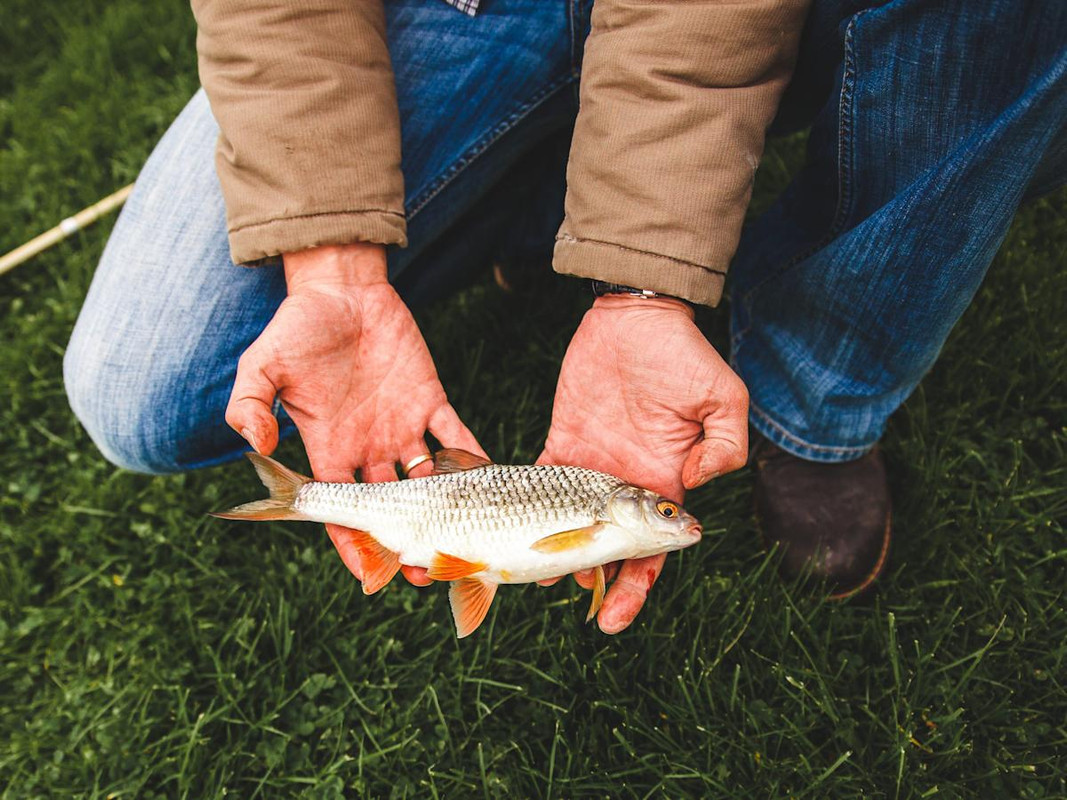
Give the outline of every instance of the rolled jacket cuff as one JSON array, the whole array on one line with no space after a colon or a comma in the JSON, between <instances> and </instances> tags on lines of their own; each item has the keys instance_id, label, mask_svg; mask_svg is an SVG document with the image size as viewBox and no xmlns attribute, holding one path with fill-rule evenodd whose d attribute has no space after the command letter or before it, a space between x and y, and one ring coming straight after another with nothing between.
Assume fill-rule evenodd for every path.
<instances>
[{"instance_id":1,"label":"rolled jacket cuff","mask_svg":"<svg viewBox=\"0 0 1067 800\"><path fill-rule=\"evenodd\" d=\"M406 221L403 215L392 211L374 210L354 212L333 212L278 219L242 227L229 231L230 255L236 264L254 265L288 252L295 252L318 246L348 244L359 242L407 246Z\"/></svg>"},{"instance_id":2,"label":"rolled jacket cuff","mask_svg":"<svg viewBox=\"0 0 1067 800\"><path fill-rule=\"evenodd\" d=\"M553 268L557 273L594 279L653 291L703 305L717 306L721 299L725 277L724 271L657 253L642 251L613 243L582 239L561 232L556 239L553 257Z\"/></svg>"}]
</instances>

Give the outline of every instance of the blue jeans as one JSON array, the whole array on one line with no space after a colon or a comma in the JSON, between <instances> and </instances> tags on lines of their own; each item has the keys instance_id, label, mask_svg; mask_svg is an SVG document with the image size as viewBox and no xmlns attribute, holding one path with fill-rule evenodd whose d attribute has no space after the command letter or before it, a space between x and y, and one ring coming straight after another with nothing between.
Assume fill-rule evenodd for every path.
<instances>
[{"instance_id":1,"label":"blue jeans","mask_svg":"<svg viewBox=\"0 0 1067 800\"><path fill-rule=\"evenodd\" d=\"M1059 0L1037 3L1025 14L1010 0L988 2L904 0L881 5L816 0L796 77L783 105L781 123L813 124L808 164L776 205L747 231L732 272L733 362L752 392L752 425L791 452L821 460L846 460L865 453L930 364L976 289L1021 199L1063 179L1067 154L1067 18ZM201 92L180 115L152 154L112 234L73 334L63 367L71 406L107 458L141 472L168 472L221 463L246 449L222 419L240 354L263 330L286 292L280 267L240 268L229 262L222 198L212 165L216 126ZM524 245L547 255L562 214L562 161L575 113L581 49L588 26L588 4L579 0L489 0L473 21L435 0L387 2L388 34L399 96L410 247L389 253L390 277L409 304L422 305L461 284L502 246ZM543 180L534 188L508 178L533 165ZM283 433L293 427L279 409Z\"/></svg>"},{"instance_id":2,"label":"blue jeans","mask_svg":"<svg viewBox=\"0 0 1067 800\"><path fill-rule=\"evenodd\" d=\"M104 455L115 464L141 472L166 473L212 465L237 458L247 447L223 421L240 354L260 335L286 294L281 265L246 268L232 264L227 241L224 204L213 164L217 127L203 90L192 99L154 150L115 226L77 322L63 364L70 405ZM454 289L494 255L501 233L520 225L545 246L546 263L562 214L566 146L577 110L578 65L588 25L588 4L574 0L493 0L473 19L438 0L403 0L386 2L387 31L400 109L409 247L388 253L390 279L409 305L419 306ZM536 189L508 177L527 170L531 157L548 165ZM279 407L279 422L283 436L295 428Z\"/></svg>"},{"instance_id":3,"label":"blue jeans","mask_svg":"<svg viewBox=\"0 0 1067 800\"><path fill-rule=\"evenodd\" d=\"M750 390L752 427L787 451L813 461L846 461L860 457L879 440L887 421L933 364L950 331L972 299L1021 202L1067 179L1067 4L1060 0L1021 2L1014 0L898 0L880 3L816 1L804 35L798 68L779 114L780 124L812 125L806 165L775 205L746 231L731 269L732 363Z\"/></svg>"}]
</instances>

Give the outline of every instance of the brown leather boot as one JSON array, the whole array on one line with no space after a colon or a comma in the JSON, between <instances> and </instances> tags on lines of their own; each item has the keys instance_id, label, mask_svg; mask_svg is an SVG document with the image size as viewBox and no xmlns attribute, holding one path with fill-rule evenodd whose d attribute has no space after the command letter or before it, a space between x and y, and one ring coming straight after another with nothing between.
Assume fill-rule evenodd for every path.
<instances>
[{"instance_id":1,"label":"brown leather boot","mask_svg":"<svg viewBox=\"0 0 1067 800\"><path fill-rule=\"evenodd\" d=\"M891 505L884 458L877 448L857 460L839 463L824 463L805 460L785 452L752 430L750 462L756 472L755 499L756 518L766 546L782 550L781 573L787 580L807 576L825 580L834 587L833 599L844 599L857 595L871 586L885 568L891 537Z\"/></svg>"}]
</instances>

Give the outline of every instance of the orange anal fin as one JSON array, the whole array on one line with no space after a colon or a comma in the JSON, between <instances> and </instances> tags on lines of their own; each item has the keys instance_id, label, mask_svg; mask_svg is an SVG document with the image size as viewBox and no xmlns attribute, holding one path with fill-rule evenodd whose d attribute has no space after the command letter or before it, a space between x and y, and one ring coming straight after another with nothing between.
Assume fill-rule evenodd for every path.
<instances>
[{"instance_id":1,"label":"orange anal fin","mask_svg":"<svg viewBox=\"0 0 1067 800\"><path fill-rule=\"evenodd\" d=\"M448 592L458 638L465 638L478 628L483 621L492 603L498 584L485 581L475 578L463 578L452 583Z\"/></svg>"},{"instance_id":2,"label":"orange anal fin","mask_svg":"<svg viewBox=\"0 0 1067 800\"><path fill-rule=\"evenodd\" d=\"M471 562L453 555L437 552L434 556L430 566L427 570L427 576L433 580L444 581L454 581L471 576L486 569L488 564L477 562Z\"/></svg>"},{"instance_id":3,"label":"orange anal fin","mask_svg":"<svg viewBox=\"0 0 1067 800\"><path fill-rule=\"evenodd\" d=\"M352 535L352 541L360 553L360 564L363 577L362 581L363 591L366 595L374 594L391 581L401 566L398 554L385 548L369 533L353 529L349 529Z\"/></svg>"},{"instance_id":4,"label":"orange anal fin","mask_svg":"<svg viewBox=\"0 0 1067 800\"><path fill-rule=\"evenodd\" d=\"M597 565L594 570L594 581L592 598L591 603L586 619L587 623L594 619L602 606L604 599L606 588L605 576L603 566Z\"/></svg>"},{"instance_id":5,"label":"orange anal fin","mask_svg":"<svg viewBox=\"0 0 1067 800\"><path fill-rule=\"evenodd\" d=\"M489 459L458 448L446 448L434 453L434 474L445 474L484 467L492 463Z\"/></svg>"},{"instance_id":6,"label":"orange anal fin","mask_svg":"<svg viewBox=\"0 0 1067 800\"><path fill-rule=\"evenodd\" d=\"M544 553L555 553L580 548L592 542L605 523L597 523L590 526L556 533L538 540L531 545L531 549Z\"/></svg>"}]
</instances>

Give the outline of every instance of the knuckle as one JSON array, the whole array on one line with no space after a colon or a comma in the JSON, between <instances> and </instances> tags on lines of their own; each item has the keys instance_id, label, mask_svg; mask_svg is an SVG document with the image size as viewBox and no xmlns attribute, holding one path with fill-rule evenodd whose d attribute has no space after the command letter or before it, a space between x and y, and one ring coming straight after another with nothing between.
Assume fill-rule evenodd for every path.
<instances>
[{"instance_id":1,"label":"knuckle","mask_svg":"<svg viewBox=\"0 0 1067 800\"><path fill-rule=\"evenodd\" d=\"M242 353L238 360L237 370L239 375L244 372L252 368L256 360L255 348L253 344Z\"/></svg>"},{"instance_id":2,"label":"knuckle","mask_svg":"<svg viewBox=\"0 0 1067 800\"><path fill-rule=\"evenodd\" d=\"M237 410L232 403L227 407L224 418L227 425L236 430L240 424L241 421L240 416Z\"/></svg>"},{"instance_id":3,"label":"knuckle","mask_svg":"<svg viewBox=\"0 0 1067 800\"><path fill-rule=\"evenodd\" d=\"M747 415L749 404L749 392L743 381L736 377L730 382L725 395L725 405L731 412L735 412L739 415Z\"/></svg>"},{"instance_id":4,"label":"knuckle","mask_svg":"<svg viewBox=\"0 0 1067 800\"><path fill-rule=\"evenodd\" d=\"M640 606L647 597L648 589L651 588L651 583L644 585L633 580L628 576L619 576L614 585L618 593L626 595Z\"/></svg>"},{"instance_id":5,"label":"knuckle","mask_svg":"<svg viewBox=\"0 0 1067 800\"><path fill-rule=\"evenodd\" d=\"M724 472L731 472L742 468L747 462L747 454L743 449L739 448L730 450L732 451L722 460L722 468Z\"/></svg>"},{"instance_id":6,"label":"knuckle","mask_svg":"<svg viewBox=\"0 0 1067 800\"><path fill-rule=\"evenodd\" d=\"M237 370L237 378L238 382L245 380L251 380L255 374L259 373L264 371L265 364L270 363L264 359L262 350L257 343L252 343L242 354L238 359Z\"/></svg>"}]
</instances>

